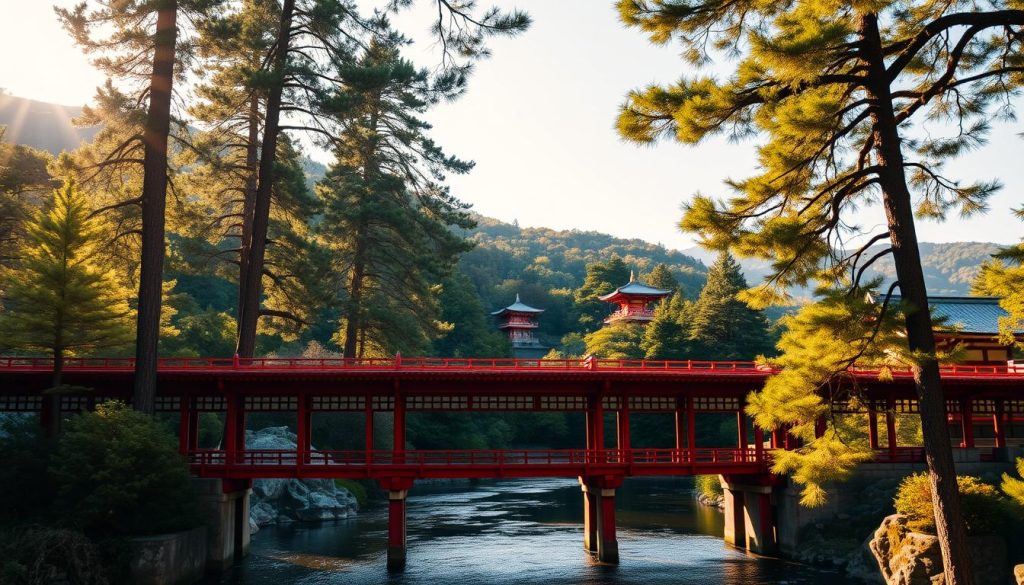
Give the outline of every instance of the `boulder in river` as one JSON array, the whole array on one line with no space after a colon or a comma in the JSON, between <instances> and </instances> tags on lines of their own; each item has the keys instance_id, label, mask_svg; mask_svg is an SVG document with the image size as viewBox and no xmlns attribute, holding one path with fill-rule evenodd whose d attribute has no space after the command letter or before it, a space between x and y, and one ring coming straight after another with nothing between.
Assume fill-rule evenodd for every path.
<instances>
[{"instance_id":1,"label":"boulder in river","mask_svg":"<svg viewBox=\"0 0 1024 585\"><path fill-rule=\"evenodd\" d=\"M259 479L253 482L253 489L250 501L250 526L253 533L265 525L279 522L336 520L347 518L357 512L358 504L355 497L347 490L337 486L333 480ZM297 435L284 426L264 428L258 431L246 431L246 449L287 450L295 451L297 444Z\"/></svg>"},{"instance_id":2,"label":"boulder in river","mask_svg":"<svg viewBox=\"0 0 1024 585\"><path fill-rule=\"evenodd\" d=\"M907 525L908 520L905 515L895 514L885 518L869 543L870 549L877 561L887 585L943 585L945 581L938 540L936 536L911 531ZM968 543L976 585L1003 585L1006 581L1008 572L1006 543L1003 538L993 535L968 536Z\"/></svg>"}]
</instances>

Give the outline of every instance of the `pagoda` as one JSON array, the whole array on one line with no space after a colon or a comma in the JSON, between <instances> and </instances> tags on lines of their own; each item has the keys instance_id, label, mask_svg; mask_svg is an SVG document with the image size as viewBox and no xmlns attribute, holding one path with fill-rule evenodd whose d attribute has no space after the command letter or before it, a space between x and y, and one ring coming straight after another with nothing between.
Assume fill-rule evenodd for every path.
<instances>
[{"instance_id":1,"label":"pagoda","mask_svg":"<svg viewBox=\"0 0 1024 585\"><path fill-rule=\"evenodd\" d=\"M653 319L654 310L652 304L670 295L672 291L652 287L635 279L635 274L631 272L629 283L616 289L612 292L599 297L599 300L615 304L619 307L604 320L605 325L620 322L645 324Z\"/></svg>"},{"instance_id":2,"label":"pagoda","mask_svg":"<svg viewBox=\"0 0 1024 585\"><path fill-rule=\"evenodd\" d=\"M514 303L504 308L490 313L500 321L498 327L506 332L513 350L513 356L517 358L534 359L542 358L548 352L549 348L542 345L536 337L535 332L539 325L537 319L544 310L535 308L522 303L518 294Z\"/></svg>"},{"instance_id":3,"label":"pagoda","mask_svg":"<svg viewBox=\"0 0 1024 585\"><path fill-rule=\"evenodd\" d=\"M932 318L941 322L941 326L935 329L936 346L939 351L950 351L957 349L962 351L962 363L976 365L1005 365L1013 360L1013 344L1004 344L999 339L999 321L1009 315L999 304L1001 299L996 297L972 297L928 296L928 302ZM888 301L890 307L900 307L902 299L900 295L891 294ZM1024 338L1024 331L1014 331L1014 336L1019 340ZM874 301L882 302L885 298Z\"/></svg>"}]
</instances>

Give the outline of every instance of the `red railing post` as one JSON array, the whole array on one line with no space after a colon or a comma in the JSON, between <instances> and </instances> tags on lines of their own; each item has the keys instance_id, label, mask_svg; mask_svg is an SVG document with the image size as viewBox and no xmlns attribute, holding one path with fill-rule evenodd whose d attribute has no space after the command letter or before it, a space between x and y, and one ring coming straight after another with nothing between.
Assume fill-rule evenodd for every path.
<instances>
[{"instance_id":1,"label":"red railing post","mask_svg":"<svg viewBox=\"0 0 1024 585\"><path fill-rule=\"evenodd\" d=\"M966 448L975 448L975 443L973 425L973 407L971 398L965 398L960 400L960 408L961 424L963 440L963 446Z\"/></svg>"},{"instance_id":2,"label":"red railing post","mask_svg":"<svg viewBox=\"0 0 1024 585\"><path fill-rule=\"evenodd\" d=\"M896 404L894 399L888 398L886 402L886 428L888 443L889 455L891 460L895 460L897 456L897 438L895 422L895 414Z\"/></svg>"},{"instance_id":3,"label":"red railing post","mask_svg":"<svg viewBox=\"0 0 1024 585\"><path fill-rule=\"evenodd\" d=\"M993 427L995 439L995 448L1006 448L1006 440L1005 407L1003 399L995 399L995 411L993 415Z\"/></svg>"}]
</instances>

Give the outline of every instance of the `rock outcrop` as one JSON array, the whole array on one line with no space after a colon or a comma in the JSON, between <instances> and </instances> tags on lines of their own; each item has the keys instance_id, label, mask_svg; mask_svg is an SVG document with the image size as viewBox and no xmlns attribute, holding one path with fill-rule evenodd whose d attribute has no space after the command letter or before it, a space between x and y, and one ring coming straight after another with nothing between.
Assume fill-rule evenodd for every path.
<instances>
[{"instance_id":1,"label":"rock outcrop","mask_svg":"<svg viewBox=\"0 0 1024 585\"><path fill-rule=\"evenodd\" d=\"M896 514L885 518L869 543L869 547L877 561L883 577L888 585L944 585L945 581L938 540L935 536L913 532L907 527L907 516ZM1005 585L1008 573L1006 544L1002 538L997 536L970 536L968 542L976 585Z\"/></svg>"},{"instance_id":2,"label":"rock outcrop","mask_svg":"<svg viewBox=\"0 0 1024 585\"><path fill-rule=\"evenodd\" d=\"M356 498L344 488L337 487L333 480L264 479L254 480L250 506L250 528L255 533L260 527L275 523L302 521L317 521L343 519L355 514L359 508ZM297 436L286 427L270 427L256 431L246 431L246 447L251 449L296 450Z\"/></svg>"}]
</instances>

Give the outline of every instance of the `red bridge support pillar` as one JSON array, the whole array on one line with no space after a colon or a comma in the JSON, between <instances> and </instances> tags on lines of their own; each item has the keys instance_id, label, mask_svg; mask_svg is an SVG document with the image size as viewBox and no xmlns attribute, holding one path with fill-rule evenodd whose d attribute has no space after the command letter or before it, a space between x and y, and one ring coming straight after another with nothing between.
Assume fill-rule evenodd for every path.
<instances>
[{"instance_id":1,"label":"red bridge support pillar","mask_svg":"<svg viewBox=\"0 0 1024 585\"><path fill-rule=\"evenodd\" d=\"M619 557L615 516L615 492L622 482L622 476L602 476L589 478L579 478L584 497L584 549L596 556L600 563L619 564Z\"/></svg>"},{"instance_id":2,"label":"red bridge support pillar","mask_svg":"<svg viewBox=\"0 0 1024 585\"><path fill-rule=\"evenodd\" d=\"M598 525L597 516L597 503L598 495L587 482L586 478L580 477L579 480L583 496L583 520L584 524L583 537L583 542L584 550L592 554L596 554L597 550L597 529Z\"/></svg>"},{"instance_id":3,"label":"red bridge support pillar","mask_svg":"<svg viewBox=\"0 0 1024 585\"><path fill-rule=\"evenodd\" d=\"M414 482L411 478L388 478L379 481L381 487L389 493L388 524L387 571L402 571L406 565L407 549L406 506L408 491Z\"/></svg>"}]
</instances>

